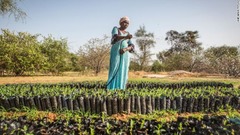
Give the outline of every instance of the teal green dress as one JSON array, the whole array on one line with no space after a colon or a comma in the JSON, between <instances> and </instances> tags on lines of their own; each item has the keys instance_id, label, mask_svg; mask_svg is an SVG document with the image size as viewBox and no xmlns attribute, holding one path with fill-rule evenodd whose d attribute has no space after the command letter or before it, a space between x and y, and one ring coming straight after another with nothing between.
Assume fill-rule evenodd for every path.
<instances>
[{"instance_id":1,"label":"teal green dress","mask_svg":"<svg viewBox=\"0 0 240 135\"><path fill-rule=\"evenodd\" d=\"M132 44L131 40L127 39L122 40L118 41L112 45L110 53L110 62L108 78L107 85L107 89L110 90L120 89L122 90L126 88L127 81L128 79L128 75L130 60L130 54L127 50L125 53L121 54L119 52L120 49L125 48ZM114 27L112 31L112 37L117 34L123 36L125 36L129 33L126 33L124 34L119 31L117 27Z\"/></svg>"}]
</instances>

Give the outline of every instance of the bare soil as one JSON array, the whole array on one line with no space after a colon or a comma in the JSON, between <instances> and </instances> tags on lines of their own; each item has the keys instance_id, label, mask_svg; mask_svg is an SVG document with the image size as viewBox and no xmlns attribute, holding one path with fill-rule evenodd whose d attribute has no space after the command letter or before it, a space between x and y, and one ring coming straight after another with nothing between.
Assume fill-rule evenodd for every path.
<instances>
[{"instance_id":1,"label":"bare soil","mask_svg":"<svg viewBox=\"0 0 240 135\"><path fill-rule=\"evenodd\" d=\"M183 82L192 81L219 81L227 83L233 83L234 87L238 88L239 87L240 89L240 78L227 78L222 75L217 75L202 73L194 73L181 70L177 70L179 71L165 72L158 72L158 73L139 71L130 71L129 74L129 80L138 81L150 81L171 82L180 82L185 81ZM61 75L57 76L49 76L44 75L34 76L22 76L18 77L12 76L8 76L0 77L0 84L7 84L38 83L61 83L72 82L93 81L107 81L108 75L108 71L104 71L97 76L92 72L85 73L73 72L66 72Z\"/></svg>"}]
</instances>

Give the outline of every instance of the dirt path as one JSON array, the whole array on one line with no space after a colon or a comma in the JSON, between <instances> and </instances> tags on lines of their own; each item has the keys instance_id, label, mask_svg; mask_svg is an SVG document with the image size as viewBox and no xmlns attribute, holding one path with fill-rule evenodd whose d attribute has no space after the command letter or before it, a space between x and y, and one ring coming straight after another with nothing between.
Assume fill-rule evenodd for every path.
<instances>
[{"instance_id":1,"label":"dirt path","mask_svg":"<svg viewBox=\"0 0 240 135\"><path fill-rule=\"evenodd\" d=\"M77 77L73 76L31 76L27 77L0 77L0 84L10 84L27 83L54 83L69 82L73 82L90 81L98 81L102 80L104 81L108 78L104 77L97 77L81 76Z\"/></svg>"},{"instance_id":2,"label":"dirt path","mask_svg":"<svg viewBox=\"0 0 240 135\"><path fill-rule=\"evenodd\" d=\"M129 81L144 81L165 82L182 82L203 81L218 81L227 83L231 83L233 84L235 88L240 87L240 79L238 78L226 78L219 76L205 76L197 74L189 73L184 71L172 72L166 73L168 72L158 73L149 73L137 71L138 72L129 72ZM107 81L107 75L109 75L105 72L97 76L93 75L82 75L78 73L67 73L62 76L32 76L12 77L0 77L0 84L9 84L30 83L63 83L72 82L93 81Z\"/></svg>"}]
</instances>

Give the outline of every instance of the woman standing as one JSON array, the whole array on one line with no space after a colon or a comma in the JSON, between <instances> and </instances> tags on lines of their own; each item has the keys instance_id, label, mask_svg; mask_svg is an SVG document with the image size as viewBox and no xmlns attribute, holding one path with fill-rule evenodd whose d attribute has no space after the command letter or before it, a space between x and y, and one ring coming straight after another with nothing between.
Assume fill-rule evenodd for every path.
<instances>
[{"instance_id":1,"label":"woman standing","mask_svg":"<svg viewBox=\"0 0 240 135\"><path fill-rule=\"evenodd\" d=\"M133 52L134 48L134 46L132 42L131 41L132 35L127 32L126 30L129 25L129 18L127 17L122 17L119 22L120 26L118 29L118 27L114 27L112 31L112 38L111 43L112 45L110 55L110 64L108 78L107 84L107 88L108 90L121 89L125 89L126 87L127 82L128 78L128 73L130 61L129 52Z\"/></svg>"}]
</instances>

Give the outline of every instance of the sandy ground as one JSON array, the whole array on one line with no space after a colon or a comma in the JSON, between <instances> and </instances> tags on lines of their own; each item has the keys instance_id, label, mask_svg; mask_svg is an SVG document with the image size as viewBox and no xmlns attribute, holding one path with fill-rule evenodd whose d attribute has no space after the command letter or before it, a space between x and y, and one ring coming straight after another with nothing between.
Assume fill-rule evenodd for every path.
<instances>
[{"instance_id":1,"label":"sandy ground","mask_svg":"<svg viewBox=\"0 0 240 135\"><path fill-rule=\"evenodd\" d=\"M227 78L223 76L219 75L211 75L203 73L193 73L185 71L179 70L180 71L165 72L161 72L155 73L139 71L133 72L134 71L129 72L129 80L138 81L155 81L166 82L195 81L219 81L227 83L233 83L235 88L236 87L240 87L240 78ZM44 75L38 76L24 76L18 77L10 76L0 77L0 84L8 84L29 83L58 83L71 82L92 81L106 81L108 77L108 75L107 71L106 71L96 76L92 73L84 73L86 74L75 72L66 72L60 76L42 76Z\"/></svg>"}]
</instances>

